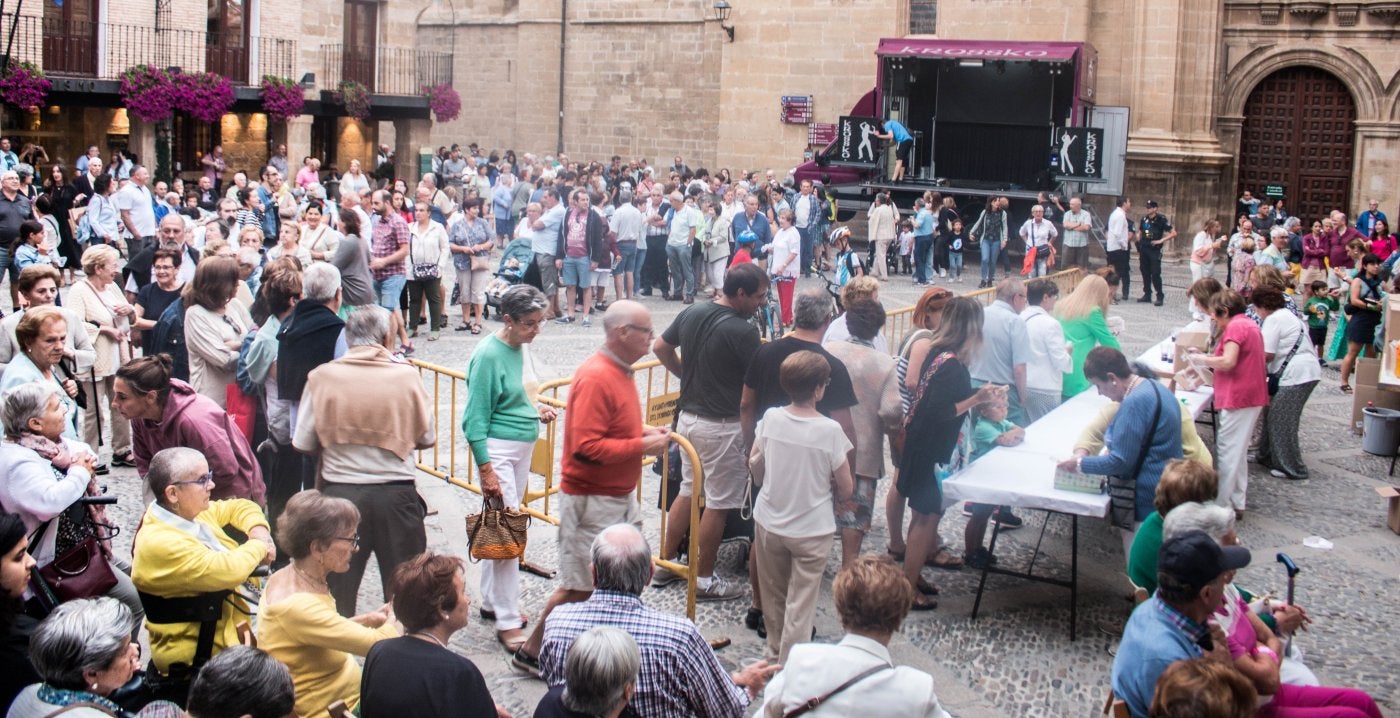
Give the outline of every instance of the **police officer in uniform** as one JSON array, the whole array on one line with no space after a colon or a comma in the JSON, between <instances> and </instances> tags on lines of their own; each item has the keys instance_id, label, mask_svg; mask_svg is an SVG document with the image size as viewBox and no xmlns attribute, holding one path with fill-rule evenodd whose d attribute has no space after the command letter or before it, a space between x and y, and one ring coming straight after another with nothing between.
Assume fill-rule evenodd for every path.
<instances>
[{"instance_id":1,"label":"police officer in uniform","mask_svg":"<svg viewBox=\"0 0 1400 718\"><path fill-rule=\"evenodd\" d=\"M1164 296L1161 274L1161 262L1162 248L1165 243L1175 238L1177 233L1166 216L1158 212L1158 203L1154 200L1148 200L1145 205L1146 213L1139 223L1139 249L1141 274L1144 294L1138 299L1139 303L1151 302L1154 288L1156 296L1154 305L1163 306Z\"/></svg>"}]
</instances>

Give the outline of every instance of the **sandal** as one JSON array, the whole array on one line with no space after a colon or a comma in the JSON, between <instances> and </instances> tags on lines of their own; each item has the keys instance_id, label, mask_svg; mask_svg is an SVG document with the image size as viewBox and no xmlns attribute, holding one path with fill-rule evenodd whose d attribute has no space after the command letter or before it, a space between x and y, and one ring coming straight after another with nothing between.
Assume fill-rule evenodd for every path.
<instances>
[{"instance_id":1,"label":"sandal","mask_svg":"<svg viewBox=\"0 0 1400 718\"><path fill-rule=\"evenodd\" d=\"M961 570L963 566L963 561L951 552L946 545L939 547L935 553L925 560L925 566L946 570Z\"/></svg>"},{"instance_id":2,"label":"sandal","mask_svg":"<svg viewBox=\"0 0 1400 718\"><path fill-rule=\"evenodd\" d=\"M901 550L898 551L887 545L887 553L896 563L902 563L905 558L905 552Z\"/></svg>"},{"instance_id":3,"label":"sandal","mask_svg":"<svg viewBox=\"0 0 1400 718\"><path fill-rule=\"evenodd\" d=\"M519 628L506 631L497 631L496 636L497 640L505 649L509 653L513 655L521 649L526 642L527 638Z\"/></svg>"},{"instance_id":4,"label":"sandal","mask_svg":"<svg viewBox=\"0 0 1400 718\"><path fill-rule=\"evenodd\" d=\"M479 323L473 323L470 330L471 334L475 335L479 335L483 329Z\"/></svg>"},{"instance_id":5,"label":"sandal","mask_svg":"<svg viewBox=\"0 0 1400 718\"><path fill-rule=\"evenodd\" d=\"M910 610L918 612L931 611L937 608L939 602L935 599L920 594L915 596L911 603Z\"/></svg>"},{"instance_id":6,"label":"sandal","mask_svg":"<svg viewBox=\"0 0 1400 718\"><path fill-rule=\"evenodd\" d=\"M937 586L920 577L916 586L917 592L929 596L937 596L940 592Z\"/></svg>"},{"instance_id":7,"label":"sandal","mask_svg":"<svg viewBox=\"0 0 1400 718\"><path fill-rule=\"evenodd\" d=\"M1341 393L1349 395L1353 394L1353 389L1351 385L1347 384L1343 384L1340 388Z\"/></svg>"},{"instance_id":8,"label":"sandal","mask_svg":"<svg viewBox=\"0 0 1400 718\"><path fill-rule=\"evenodd\" d=\"M472 328L472 325L467 323L463 323L454 327L454 330L459 332L468 331Z\"/></svg>"}]
</instances>

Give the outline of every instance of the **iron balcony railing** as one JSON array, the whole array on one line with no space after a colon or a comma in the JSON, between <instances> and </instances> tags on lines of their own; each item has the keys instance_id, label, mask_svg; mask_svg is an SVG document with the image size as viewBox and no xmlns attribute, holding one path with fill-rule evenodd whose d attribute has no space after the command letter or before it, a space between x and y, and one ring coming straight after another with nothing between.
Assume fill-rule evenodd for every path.
<instances>
[{"instance_id":1,"label":"iron balcony railing","mask_svg":"<svg viewBox=\"0 0 1400 718\"><path fill-rule=\"evenodd\" d=\"M13 14L0 15L0 53L9 45L11 60L30 62L39 66L46 74L117 80L126 69L141 64L163 67L177 67L187 72L211 71L223 75L236 85L258 84L263 75L295 78L300 76L297 66L297 40L291 39L172 29L157 29L153 27L34 16L20 16L17 23Z\"/></svg>"},{"instance_id":2,"label":"iron balcony railing","mask_svg":"<svg viewBox=\"0 0 1400 718\"><path fill-rule=\"evenodd\" d=\"M328 44L321 47L321 73L318 84L327 90L335 90L342 81L353 81L364 85L371 93L393 95L419 95L423 87L452 82L452 55L448 53L404 48Z\"/></svg>"}]
</instances>

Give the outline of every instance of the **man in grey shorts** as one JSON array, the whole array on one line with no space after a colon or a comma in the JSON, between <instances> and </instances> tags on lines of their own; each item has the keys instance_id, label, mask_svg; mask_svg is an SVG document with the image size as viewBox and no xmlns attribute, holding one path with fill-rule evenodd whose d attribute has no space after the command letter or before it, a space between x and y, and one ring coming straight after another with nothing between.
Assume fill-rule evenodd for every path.
<instances>
[{"instance_id":1,"label":"man in grey shorts","mask_svg":"<svg viewBox=\"0 0 1400 718\"><path fill-rule=\"evenodd\" d=\"M561 315L558 303L559 270L555 263L556 246L567 210L561 202L558 190L552 187L544 187L541 202L544 212L539 219L534 222L531 228L534 232L532 242L535 263L540 277L541 289L548 299L550 312L547 318L552 319Z\"/></svg>"},{"instance_id":2,"label":"man in grey shorts","mask_svg":"<svg viewBox=\"0 0 1400 718\"><path fill-rule=\"evenodd\" d=\"M590 550L596 535L613 524L628 523L642 529L642 518L635 494L644 454L660 455L669 444L669 429L644 429L631 365L648 354L654 332L649 310L635 301L619 300L607 309L602 319L606 337L604 346L580 365L571 384L561 463L558 588L552 593L527 642L516 653L511 664L535 674L546 618L557 605L586 601L594 591Z\"/></svg>"},{"instance_id":3,"label":"man in grey shorts","mask_svg":"<svg viewBox=\"0 0 1400 718\"><path fill-rule=\"evenodd\" d=\"M716 553L723 533L728 511L742 508L748 475L740 412L744 376L760 345L758 330L747 321L766 299L769 280L764 271L752 263L738 265L728 270L720 299L686 307L652 347L659 361L681 380L677 432L689 439L702 462L705 511L699 524L699 555L689 557L697 569L697 600L730 600L743 595L743 585L713 576ZM688 525L694 474L688 455L682 451L682 487L669 510L667 526L673 528L663 538L662 559L675 560L684 532L678 528ZM657 570L652 585L666 585L682 578L664 567Z\"/></svg>"}]
</instances>

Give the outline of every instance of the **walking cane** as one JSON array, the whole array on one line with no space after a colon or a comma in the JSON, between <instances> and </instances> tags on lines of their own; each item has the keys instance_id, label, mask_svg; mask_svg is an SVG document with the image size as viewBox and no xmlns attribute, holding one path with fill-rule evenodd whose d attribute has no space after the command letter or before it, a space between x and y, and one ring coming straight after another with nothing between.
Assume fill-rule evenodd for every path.
<instances>
[{"instance_id":1,"label":"walking cane","mask_svg":"<svg viewBox=\"0 0 1400 718\"><path fill-rule=\"evenodd\" d=\"M98 444L97 449L98 457L100 460L100 450L103 445L103 432L101 412L101 403L99 391L96 385L95 370L95 366L90 368L90 374L93 391L92 399L95 403L94 407L94 414L97 426L97 440Z\"/></svg>"},{"instance_id":2,"label":"walking cane","mask_svg":"<svg viewBox=\"0 0 1400 718\"><path fill-rule=\"evenodd\" d=\"M1295 578L1300 570L1294 561L1288 554L1280 552L1276 555L1276 560L1284 565L1288 579L1286 603L1290 606L1294 605L1295 583ZM1290 634L1287 639L1284 648L1285 656L1291 650L1292 634Z\"/></svg>"}]
</instances>

